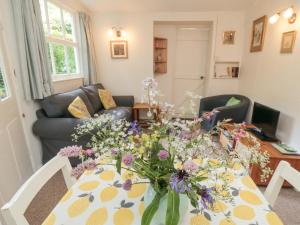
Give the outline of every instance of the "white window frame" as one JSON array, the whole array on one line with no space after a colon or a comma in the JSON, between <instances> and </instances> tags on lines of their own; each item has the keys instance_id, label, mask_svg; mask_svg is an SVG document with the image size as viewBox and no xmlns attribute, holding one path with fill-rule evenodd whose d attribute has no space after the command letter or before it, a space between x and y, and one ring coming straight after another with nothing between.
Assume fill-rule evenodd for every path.
<instances>
[{"instance_id":1,"label":"white window frame","mask_svg":"<svg viewBox=\"0 0 300 225\"><path fill-rule=\"evenodd\" d=\"M83 78L81 71L81 65L80 58L81 54L79 40L79 20L78 15L75 10L70 8L55 0L40 0L44 2L44 10L46 18L47 32L45 30L45 36L47 44L55 43L56 44L64 45L65 63L67 66L67 74L57 74L55 70L56 70L53 52L53 49L50 45L50 53L52 72L52 77L53 81L59 81L73 79ZM49 2L60 8L63 34L63 38L58 37L51 34L47 2ZM68 40L65 37L65 27L63 14L62 12L63 10L69 12L73 17L73 28L72 32L73 32L74 41ZM75 60L77 69L77 73L70 73L68 63L68 54L67 47L75 47Z\"/></svg>"},{"instance_id":2,"label":"white window frame","mask_svg":"<svg viewBox=\"0 0 300 225\"><path fill-rule=\"evenodd\" d=\"M4 98L0 98L0 102L2 102L6 101L11 98L11 93L7 78L7 63L6 53L4 49L3 31L3 28L1 22L0 25L0 68L2 72L2 77L4 84L6 92L6 97Z\"/></svg>"}]
</instances>

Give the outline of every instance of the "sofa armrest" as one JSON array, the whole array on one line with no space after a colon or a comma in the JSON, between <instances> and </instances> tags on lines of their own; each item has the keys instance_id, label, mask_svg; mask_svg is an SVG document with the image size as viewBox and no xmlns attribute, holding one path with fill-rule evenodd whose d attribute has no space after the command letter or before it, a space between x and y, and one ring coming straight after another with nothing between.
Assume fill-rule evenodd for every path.
<instances>
[{"instance_id":1,"label":"sofa armrest","mask_svg":"<svg viewBox=\"0 0 300 225\"><path fill-rule=\"evenodd\" d=\"M134 96L113 96L114 101L115 101L117 106L129 107L133 107L134 105Z\"/></svg>"},{"instance_id":2,"label":"sofa armrest","mask_svg":"<svg viewBox=\"0 0 300 225\"><path fill-rule=\"evenodd\" d=\"M32 129L34 134L38 136L43 139L63 140L67 141L71 141L72 139L71 134L75 133L74 132L74 129L77 125L82 124L84 120L73 118L41 118L43 119L38 119L33 125Z\"/></svg>"}]
</instances>

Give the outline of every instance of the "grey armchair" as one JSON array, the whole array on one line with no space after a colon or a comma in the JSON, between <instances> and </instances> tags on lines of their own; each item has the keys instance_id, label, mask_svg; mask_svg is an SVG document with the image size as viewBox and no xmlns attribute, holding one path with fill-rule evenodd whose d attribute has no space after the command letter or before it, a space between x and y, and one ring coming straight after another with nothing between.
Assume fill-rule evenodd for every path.
<instances>
[{"instance_id":1,"label":"grey armchair","mask_svg":"<svg viewBox=\"0 0 300 225\"><path fill-rule=\"evenodd\" d=\"M231 94L232 95L222 95L214 96L203 98L200 101L200 105L199 116L206 112L209 112L213 110L219 111L217 113L208 120L204 120L202 123L202 128L208 131L212 129L217 123L218 121L222 121L225 119L230 119L233 121L231 122L239 123L244 122L246 118L250 104L250 99L244 96ZM226 106L227 101L232 97L234 97L240 100L240 103L236 105L230 106Z\"/></svg>"}]
</instances>

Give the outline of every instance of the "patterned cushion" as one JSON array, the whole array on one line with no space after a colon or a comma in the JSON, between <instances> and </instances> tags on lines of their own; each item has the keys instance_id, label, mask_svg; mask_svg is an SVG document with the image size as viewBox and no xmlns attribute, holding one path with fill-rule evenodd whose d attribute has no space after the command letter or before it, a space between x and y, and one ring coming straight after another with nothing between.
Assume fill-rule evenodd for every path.
<instances>
[{"instance_id":1,"label":"patterned cushion","mask_svg":"<svg viewBox=\"0 0 300 225\"><path fill-rule=\"evenodd\" d=\"M85 104L82 99L78 96L79 97L76 97L74 101L69 105L68 110L73 117L81 119L91 118L91 116Z\"/></svg>"},{"instance_id":2,"label":"patterned cushion","mask_svg":"<svg viewBox=\"0 0 300 225\"><path fill-rule=\"evenodd\" d=\"M103 105L106 110L109 109L113 108L117 106L111 94L108 90L100 89L97 91L99 92L99 96Z\"/></svg>"}]
</instances>

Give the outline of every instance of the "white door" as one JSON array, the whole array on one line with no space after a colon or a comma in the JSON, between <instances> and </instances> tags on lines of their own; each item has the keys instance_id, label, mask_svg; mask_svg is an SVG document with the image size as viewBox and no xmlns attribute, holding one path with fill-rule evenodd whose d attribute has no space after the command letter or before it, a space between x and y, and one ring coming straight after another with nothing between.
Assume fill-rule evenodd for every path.
<instances>
[{"instance_id":1,"label":"white door","mask_svg":"<svg viewBox=\"0 0 300 225\"><path fill-rule=\"evenodd\" d=\"M32 165L30 159L20 115L13 85L12 84L12 75L10 70L4 42L3 35L4 32L1 26L1 20L0 22L0 207L7 201L8 201L20 186L33 172Z\"/></svg>"},{"instance_id":2,"label":"white door","mask_svg":"<svg viewBox=\"0 0 300 225\"><path fill-rule=\"evenodd\" d=\"M190 98L186 96L186 92L191 92L195 95L203 96L204 92L205 77L206 77L208 65L209 34L209 29L195 26L189 28L181 27L177 27L176 55L175 69L175 73L173 85L173 101L175 105L175 109L177 114L182 114L182 111L185 111L185 116L190 117L194 116L190 109L186 108L190 106ZM197 100L194 108L198 111L199 109L199 100Z\"/></svg>"}]
</instances>

